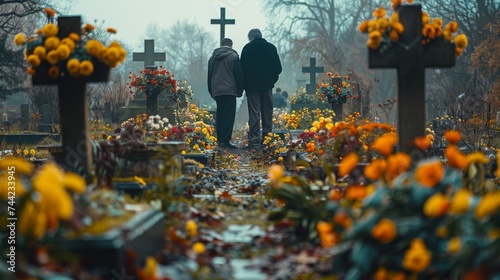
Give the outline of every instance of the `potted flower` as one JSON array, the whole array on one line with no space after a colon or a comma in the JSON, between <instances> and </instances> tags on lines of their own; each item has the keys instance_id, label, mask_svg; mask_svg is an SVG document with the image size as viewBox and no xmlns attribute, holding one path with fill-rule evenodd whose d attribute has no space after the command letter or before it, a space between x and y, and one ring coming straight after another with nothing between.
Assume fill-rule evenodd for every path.
<instances>
[{"instance_id":1,"label":"potted flower","mask_svg":"<svg viewBox=\"0 0 500 280\"><path fill-rule=\"evenodd\" d=\"M159 69L155 67L149 67L143 70L141 70L139 74L130 73L129 78L130 82L128 83L130 90L130 94L143 94L147 100L147 114L151 116L157 115L157 101L158 95L164 92L167 94L172 95L176 93L177 87L177 83L173 75L167 70L160 66Z\"/></svg>"}]
</instances>

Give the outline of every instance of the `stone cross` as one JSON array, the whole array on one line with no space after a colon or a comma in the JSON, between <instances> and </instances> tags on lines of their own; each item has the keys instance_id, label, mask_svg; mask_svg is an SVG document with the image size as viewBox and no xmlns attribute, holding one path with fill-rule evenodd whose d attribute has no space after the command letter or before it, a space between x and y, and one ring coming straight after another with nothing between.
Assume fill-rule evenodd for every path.
<instances>
[{"instance_id":1,"label":"stone cross","mask_svg":"<svg viewBox=\"0 0 500 280\"><path fill-rule=\"evenodd\" d=\"M422 13L420 5L412 4L414 5L401 5L398 9L400 22L404 25L404 31L399 38L398 42L392 44L390 48L382 52L378 50L369 49L369 68L397 68L398 90L398 117L399 151L403 151L408 153L417 155L413 142L416 137L425 135L425 122L426 118L425 101L425 69L433 67L451 67L455 65L455 46L453 43L446 41L442 37L434 40L424 45L422 43Z\"/></svg>"},{"instance_id":2,"label":"stone cross","mask_svg":"<svg viewBox=\"0 0 500 280\"><path fill-rule=\"evenodd\" d=\"M221 15L220 19L211 19L211 24L219 24L220 26L220 39L219 44L225 37L225 25L233 25L235 24L235 20L233 19L226 19L225 16L225 8L222 7L221 10Z\"/></svg>"},{"instance_id":3,"label":"stone cross","mask_svg":"<svg viewBox=\"0 0 500 280\"><path fill-rule=\"evenodd\" d=\"M166 56L165 52L161 53L154 52L154 40L150 39L148 39L144 41L144 47L145 51L142 53L138 53L134 52L133 55L133 61L144 61L144 68L146 68L149 66L154 66L155 62L158 61L166 61Z\"/></svg>"},{"instance_id":4,"label":"stone cross","mask_svg":"<svg viewBox=\"0 0 500 280\"><path fill-rule=\"evenodd\" d=\"M110 68L97 59L91 58L91 60L94 65L94 71L90 76L74 77L68 74L57 78L53 78L49 77L48 72L50 65L44 61L39 67L32 78L33 85L57 85L60 105L61 126L62 140L62 157L59 163L67 170L71 170L80 174L89 182L91 177L92 169L92 157L90 140L89 107L88 98L86 94L86 84L93 82L105 82L109 80L109 76ZM80 34L82 29L81 20L80 16L58 17L59 37L64 39L72 32Z\"/></svg>"},{"instance_id":5,"label":"stone cross","mask_svg":"<svg viewBox=\"0 0 500 280\"><path fill-rule=\"evenodd\" d=\"M302 73L310 73L310 83L306 85L306 92L309 94L315 94L316 90L317 83L316 80L316 73L323 73L324 71L324 67L317 67L316 64L316 58L312 57L310 59L310 66L306 67L302 67Z\"/></svg>"}]
</instances>

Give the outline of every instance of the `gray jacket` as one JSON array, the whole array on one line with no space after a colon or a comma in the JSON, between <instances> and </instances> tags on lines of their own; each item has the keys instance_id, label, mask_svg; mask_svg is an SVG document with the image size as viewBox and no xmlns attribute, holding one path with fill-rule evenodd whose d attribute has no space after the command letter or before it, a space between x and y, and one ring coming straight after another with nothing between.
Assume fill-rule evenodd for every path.
<instances>
[{"instance_id":1,"label":"gray jacket","mask_svg":"<svg viewBox=\"0 0 500 280\"><path fill-rule=\"evenodd\" d=\"M244 86L242 69L240 63L238 53L230 47L221 47L214 50L213 53L208 62L208 88L210 95L214 98L218 96L227 95L241 97L242 95Z\"/></svg>"}]
</instances>

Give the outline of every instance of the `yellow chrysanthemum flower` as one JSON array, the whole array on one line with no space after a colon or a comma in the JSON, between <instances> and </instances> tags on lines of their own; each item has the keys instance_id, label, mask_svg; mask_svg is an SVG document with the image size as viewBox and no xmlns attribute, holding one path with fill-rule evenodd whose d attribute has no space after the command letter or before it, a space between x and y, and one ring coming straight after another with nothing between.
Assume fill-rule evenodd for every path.
<instances>
[{"instance_id":1,"label":"yellow chrysanthemum flower","mask_svg":"<svg viewBox=\"0 0 500 280\"><path fill-rule=\"evenodd\" d=\"M58 63L59 61L59 54L56 50L52 50L47 53L46 59L50 64L54 65Z\"/></svg>"},{"instance_id":2,"label":"yellow chrysanthemum flower","mask_svg":"<svg viewBox=\"0 0 500 280\"><path fill-rule=\"evenodd\" d=\"M92 62L88 60L82 60L80 64L80 71L83 76L90 76L94 71L94 66Z\"/></svg>"},{"instance_id":3,"label":"yellow chrysanthemum flower","mask_svg":"<svg viewBox=\"0 0 500 280\"><path fill-rule=\"evenodd\" d=\"M85 190L86 186L86 183L84 179L79 174L71 172L66 172L64 176L64 185L66 189L76 193L81 193Z\"/></svg>"},{"instance_id":4,"label":"yellow chrysanthemum flower","mask_svg":"<svg viewBox=\"0 0 500 280\"><path fill-rule=\"evenodd\" d=\"M465 34L460 34L455 37L455 45L459 48L463 49L464 48L468 45L468 40Z\"/></svg>"},{"instance_id":5,"label":"yellow chrysanthemum flower","mask_svg":"<svg viewBox=\"0 0 500 280\"><path fill-rule=\"evenodd\" d=\"M70 59L69 59L66 66L67 69L70 74L70 75L77 76L80 74L80 62L78 59L74 58Z\"/></svg>"},{"instance_id":6,"label":"yellow chrysanthemum flower","mask_svg":"<svg viewBox=\"0 0 500 280\"><path fill-rule=\"evenodd\" d=\"M33 54L34 54L38 56L41 60L44 60L46 58L47 50L45 47L41 46L38 46L34 49Z\"/></svg>"},{"instance_id":7,"label":"yellow chrysanthemum flower","mask_svg":"<svg viewBox=\"0 0 500 280\"><path fill-rule=\"evenodd\" d=\"M28 64L34 67L36 67L40 65L41 61L38 55L34 54L32 54L28 56L27 59Z\"/></svg>"},{"instance_id":8,"label":"yellow chrysanthemum flower","mask_svg":"<svg viewBox=\"0 0 500 280\"><path fill-rule=\"evenodd\" d=\"M53 23L49 23L45 25L42 30L43 31L43 35L48 38L49 37L54 37L58 34L59 28L58 30L58 26Z\"/></svg>"},{"instance_id":9,"label":"yellow chrysanthemum flower","mask_svg":"<svg viewBox=\"0 0 500 280\"><path fill-rule=\"evenodd\" d=\"M45 40L44 45L47 50L56 50L60 44L60 39L57 37L50 37Z\"/></svg>"},{"instance_id":10,"label":"yellow chrysanthemum flower","mask_svg":"<svg viewBox=\"0 0 500 280\"><path fill-rule=\"evenodd\" d=\"M197 225L195 221L193 220L188 220L186 224L186 231L188 235L188 236L193 237L197 235Z\"/></svg>"},{"instance_id":11,"label":"yellow chrysanthemum flower","mask_svg":"<svg viewBox=\"0 0 500 280\"><path fill-rule=\"evenodd\" d=\"M206 249L203 243L199 242L197 242L193 244L193 251L194 251L198 254L203 254L206 250Z\"/></svg>"},{"instance_id":12,"label":"yellow chrysanthemum flower","mask_svg":"<svg viewBox=\"0 0 500 280\"><path fill-rule=\"evenodd\" d=\"M459 190L458 190L453 197L450 209L450 213L455 214L465 214L469 210L469 206L472 198L472 193L468 190L463 188Z\"/></svg>"},{"instance_id":13,"label":"yellow chrysanthemum flower","mask_svg":"<svg viewBox=\"0 0 500 280\"><path fill-rule=\"evenodd\" d=\"M64 45L67 45L70 49L72 51L74 50L76 46L75 41L68 37L65 37L67 38L62 39L60 43Z\"/></svg>"},{"instance_id":14,"label":"yellow chrysanthemum flower","mask_svg":"<svg viewBox=\"0 0 500 280\"><path fill-rule=\"evenodd\" d=\"M65 60L70 57L71 51L71 50L69 46L64 44L60 44L57 48L56 50L59 56L59 59L61 60Z\"/></svg>"},{"instance_id":15,"label":"yellow chrysanthemum flower","mask_svg":"<svg viewBox=\"0 0 500 280\"><path fill-rule=\"evenodd\" d=\"M20 45L25 45L26 43L26 38L24 34L22 33L18 33L14 38L14 43L19 46Z\"/></svg>"}]
</instances>

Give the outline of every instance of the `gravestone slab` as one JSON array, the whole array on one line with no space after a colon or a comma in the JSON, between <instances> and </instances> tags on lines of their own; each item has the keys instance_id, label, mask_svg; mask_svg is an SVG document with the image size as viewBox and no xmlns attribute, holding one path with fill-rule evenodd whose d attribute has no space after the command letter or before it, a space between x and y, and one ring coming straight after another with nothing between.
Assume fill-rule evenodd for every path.
<instances>
[{"instance_id":1,"label":"gravestone slab","mask_svg":"<svg viewBox=\"0 0 500 280\"><path fill-rule=\"evenodd\" d=\"M22 104L21 107L21 130L29 130L29 124L30 118L29 109L29 105L27 104Z\"/></svg>"},{"instance_id":2,"label":"gravestone slab","mask_svg":"<svg viewBox=\"0 0 500 280\"><path fill-rule=\"evenodd\" d=\"M38 131L41 132L50 132L52 127L52 119L50 110L50 106L47 104L43 104L40 109L41 118L40 122L38 126Z\"/></svg>"}]
</instances>

